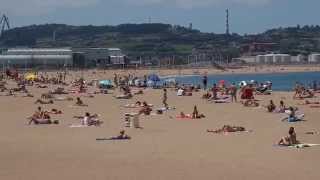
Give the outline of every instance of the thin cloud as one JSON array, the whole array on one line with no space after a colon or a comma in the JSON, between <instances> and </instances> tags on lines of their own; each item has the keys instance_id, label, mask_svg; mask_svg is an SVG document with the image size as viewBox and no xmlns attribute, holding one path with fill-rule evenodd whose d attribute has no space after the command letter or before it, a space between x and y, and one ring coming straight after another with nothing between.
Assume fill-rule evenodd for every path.
<instances>
[{"instance_id":1,"label":"thin cloud","mask_svg":"<svg viewBox=\"0 0 320 180\"><path fill-rule=\"evenodd\" d=\"M236 4L255 5L264 5L274 0L124 0L132 4L141 5L155 5L153 4L161 5L174 6L178 8L197 8L201 7L214 6L226 4L230 4L231 3Z\"/></svg>"},{"instance_id":2,"label":"thin cloud","mask_svg":"<svg viewBox=\"0 0 320 180\"><path fill-rule=\"evenodd\" d=\"M75 8L86 7L99 4L101 2L106 2L111 1L116 2L122 4L126 4L142 6L157 5L169 6L179 8L186 8L188 9L205 7L210 6L214 6L233 3L234 4L259 5L268 3L275 0L116 0L118 1L112 0L0 0L0 13L7 13L17 15L38 15L47 14L53 11L58 11L61 9Z\"/></svg>"},{"instance_id":3,"label":"thin cloud","mask_svg":"<svg viewBox=\"0 0 320 180\"><path fill-rule=\"evenodd\" d=\"M0 0L1 5L0 6L0 13L7 13L17 15L37 15L46 14L55 10L58 10L62 8L76 8L89 6L97 3L101 0Z\"/></svg>"}]
</instances>

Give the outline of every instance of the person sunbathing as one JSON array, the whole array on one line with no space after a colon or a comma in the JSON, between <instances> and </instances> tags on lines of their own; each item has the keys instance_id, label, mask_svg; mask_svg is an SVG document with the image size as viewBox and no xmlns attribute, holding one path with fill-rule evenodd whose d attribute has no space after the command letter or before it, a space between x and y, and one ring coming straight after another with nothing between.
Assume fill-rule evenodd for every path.
<instances>
[{"instance_id":1,"label":"person sunbathing","mask_svg":"<svg viewBox=\"0 0 320 180\"><path fill-rule=\"evenodd\" d=\"M183 119L186 118L192 119L192 115L190 114L186 114L183 112L179 112L181 113L177 116L175 117Z\"/></svg>"},{"instance_id":2,"label":"person sunbathing","mask_svg":"<svg viewBox=\"0 0 320 180\"><path fill-rule=\"evenodd\" d=\"M59 87L57 88L53 91L49 93L54 94L59 94L59 95L63 94L67 94L69 93L65 91L64 88Z\"/></svg>"},{"instance_id":3,"label":"person sunbathing","mask_svg":"<svg viewBox=\"0 0 320 180\"><path fill-rule=\"evenodd\" d=\"M318 102L314 101L314 102L308 100L304 100L306 101L302 103L298 103L298 105L319 105L320 103L320 102Z\"/></svg>"},{"instance_id":4,"label":"person sunbathing","mask_svg":"<svg viewBox=\"0 0 320 180\"><path fill-rule=\"evenodd\" d=\"M279 140L278 145L290 146L293 145L300 143L297 140L297 138L294 127L290 127L289 132L288 131L289 135L284 137L283 137Z\"/></svg>"},{"instance_id":5,"label":"person sunbathing","mask_svg":"<svg viewBox=\"0 0 320 180\"><path fill-rule=\"evenodd\" d=\"M144 94L143 90L137 90L139 91L134 91L133 94L136 95L140 95Z\"/></svg>"},{"instance_id":6,"label":"person sunbathing","mask_svg":"<svg viewBox=\"0 0 320 180\"><path fill-rule=\"evenodd\" d=\"M246 107L258 107L259 105L260 104L253 99L247 99L249 100L242 101L242 104Z\"/></svg>"},{"instance_id":7,"label":"person sunbathing","mask_svg":"<svg viewBox=\"0 0 320 180\"><path fill-rule=\"evenodd\" d=\"M34 95L30 93L26 93L21 97L34 97Z\"/></svg>"},{"instance_id":8,"label":"person sunbathing","mask_svg":"<svg viewBox=\"0 0 320 180\"><path fill-rule=\"evenodd\" d=\"M206 93L202 95L202 98L205 99L210 99L211 97L211 95L208 90Z\"/></svg>"},{"instance_id":9,"label":"person sunbathing","mask_svg":"<svg viewBox=\"0 0 320 180\"><path fill-rule=\"evenodd\" d=\"M37 99L34 104L39 104L37 103L44 104L54 104L54 101L52 100L47 101L39 99Z\"/></svg>"},{"instance_id":10,"label":"person sunbathing","mask_svg":"<svg viewBox=\"0 0 320 180\"><path fill-rule=\"evenodd\" d=\"M83 103L83 101L79 98L81 97L78 97L77 96L76 101L75 105L78 106L88 106L88 105Z\"/></svg>"},{"instance_id":11,"label":"person sunbathing","mask_svg":"<svg viewBox=\"0 0 320 180\"><path fill-rule=\"evenodd\" d=\"M62 111L60 110L55 109L51 109L50 113L53 114L62 114Z\"/></svg>"},{"instance_id":12,"label":"person sunbathing","mask_svg":"<svg viewBox=\"0 0 320 180\"><path fill-rule=\"evenodd\" d=\"M142 106L142 103L139 101L138 101L134 104L127 104L123 106L126 108L137 108ZM150 106L150 105L149 104L149 106Z\"/></svg>"},{"instance_id":13,"label":"person sunbathing","mask_svg":"<svg viewBox=\"0 0 320 180\"><path fill-rule=\"evenodd\" d=\"M73 101L73 98L71 97L54 97L54 100L57 101Z\"/></svg>"},{"instance_id":14,"label":"person sunbathing","mask_svg":"<svg viewBox=\"0 0 320 180\"><path fill-rule=\"evenodd\" d=\"M152 108L145 102L142 103L142 108L140 110L138 114L141 115L139 114L149 115L150 115L150 114L152 110Z\"/></svg>"},{"instance_id":15,"label":"person sunbathing","mask_svg":"<svg viewBox=\"0 0 320 180\"><path fill-rule=\"evenodd\" d=\"M304 91L302 97L300 98L313 98L314 97L314 93L310 90L308 89Z\"/></svg>"},{"instance_id":16,"label":"person sunbathing","mask_svg":"<svg viewBox=\"0 0 320 180\"><path fill-rule=\"evenodd\" d=\"M48 87L47 85L43 85L39 84L35 87L43 89L45 88L49 88Z\"/></svg>"},{"instance_id":17,"label":"person sunbathing","mask_svg":"<svg viewBox=\"0 0 320 180\"><path fill-rule=\"evenodd\" d=\"M124 130L121 130L118 136L113 137L109 138L98 138L95 140L129 140L132 138L130 136L126 134Z\"/></svg>"},{"instance_id":18,"label":"person sunbathing","mask_svg":"<svg viewBox=\"0 0 320 180\"><path fill-rule=\"evenodd\" d=\"M42 112L39 114L40 113L36 113L31 117L29 118L30 120L28 124L29 125L31 125L33 122L35 125L44 124L59 124L59 121L57 120L52 121L50 116L49 113L50 112Z\"/></svg>"},{"instance_id":19,"label":"person sunbathing","mask_svg":"<svg viewBox=\"0 0 320 180\"><path fill-rule=\"evenodd\" d=\"M45 93L41 94L41 98L44 99L50 99L54 98L54 96L50 91L49 93Z\"/></svg>"},{"instance_id":20,"label":"person sunbathing","mask_svg":"<svg viewBox=\"0 0 320 180\"><path fill-rule=\"evenodd\" d=\"M194 106L194 109L192 114L192 118L195 119L205 118L205 116L204 115L199 113L197 107L198 106Z\"/></svg>"},{"instance_id":21,"label":"person sunbathing","mask_svg":"<svg viewBox=\"0 0 320 180\"><path fill-rule=\"evenodd\" d=\"M236 132L243 132L247 130L244 127L240 126L235 126L225 125L220 129L216 130L212 130L208 129L207 132L217 133L221 133Z\"/></svg>"}]
</instances>

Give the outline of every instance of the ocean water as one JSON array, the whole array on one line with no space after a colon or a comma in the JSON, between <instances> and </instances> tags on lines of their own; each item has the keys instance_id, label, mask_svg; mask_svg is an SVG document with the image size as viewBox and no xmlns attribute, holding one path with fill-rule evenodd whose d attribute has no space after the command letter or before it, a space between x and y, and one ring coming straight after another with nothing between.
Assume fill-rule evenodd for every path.
<instances>
[{"instance_id":1,"label":"ocean water","mask_svg":"<svg viewBox=\"0 0 320 180\"><path fill-rule=\"evenodd\" d=\"M224 80L229 83L233 83L233 82L238 84L242 81L247 81L254 80L259 82L271 81L273 85L272 88L275 91L291 91L297 81L298 82L304 84L305 86L312 85L313 81L317 81L318 87L320 87L320 72L296 72L294 73L280 73L258 74L240 74L218 75L208 75L208 86L211 87L214 83L218 83L220 80ZM195 75L193 76L178 76L174 77L178 83L185 84L195 84L193 85L202 84L202 75ZM167 77L163 79L174 78L172 77Z\"/></svg>"}]
</instances>

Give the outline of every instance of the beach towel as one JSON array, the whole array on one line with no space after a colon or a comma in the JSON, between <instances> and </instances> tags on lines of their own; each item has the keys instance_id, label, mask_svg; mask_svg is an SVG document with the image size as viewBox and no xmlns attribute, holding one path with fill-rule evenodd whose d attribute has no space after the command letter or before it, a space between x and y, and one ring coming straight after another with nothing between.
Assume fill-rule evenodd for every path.
<instances>
[{"instance_id":1,"label":"beach towel","mask_svg":"<svg viewBox=\"0 0 320 180\"><path fill-rule=\"evenodd\" d=\"M302 144L297 144L289 146L283 145L277 145L279 144L274 145L274 147L287 148L304 148L309 147L320 146L320 144L316 144L306 143L300 143Z\"/></svg>"},{"instance_id":2,"label":"beach towel","mask_svg":"<svg viewBox=\"0 0 320 180\"><path fill-rule=\"evenodd\" d=\"M76 124L72 124L68 126L71 128L82 128L91 127L87 125Z\"/></svg>"},{"instance_id":3,"label":"beach towel","mask_svg":"<svg viewBox=\"0 0 320 180\"><path fill-rule=\"evenodd\" d=\"M96 138L97 141L103 141L116 140L131 140L131 138L124 138L113 137L109 138Z\"/></svg>"}]
</instances>

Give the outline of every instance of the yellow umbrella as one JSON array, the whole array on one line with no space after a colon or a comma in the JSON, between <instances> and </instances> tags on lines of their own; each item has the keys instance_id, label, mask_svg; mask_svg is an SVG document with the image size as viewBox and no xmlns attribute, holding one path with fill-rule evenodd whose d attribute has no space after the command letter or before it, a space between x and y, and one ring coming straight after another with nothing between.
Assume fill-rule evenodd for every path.
<instances>
[{"instance_id":1,"label":"yellow umbrella","mask_svg":"<svg viewBox=\"0 0 320 180\"><path fill-rule=\"evenodd\" d=\"M30 73L26 75L25 78L27 80L34 80L38 77L34 74Z\"/></svg>"}]
</instances>

